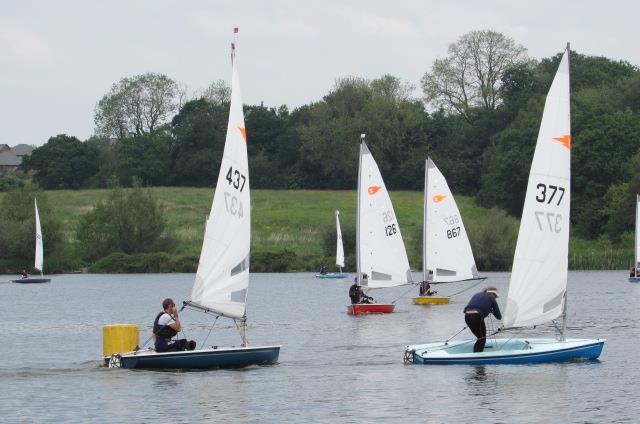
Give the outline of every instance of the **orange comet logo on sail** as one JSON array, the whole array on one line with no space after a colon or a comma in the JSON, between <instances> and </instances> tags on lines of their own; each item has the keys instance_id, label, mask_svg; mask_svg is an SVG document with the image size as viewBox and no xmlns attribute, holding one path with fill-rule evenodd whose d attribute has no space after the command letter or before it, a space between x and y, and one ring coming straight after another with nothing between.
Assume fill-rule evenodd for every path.
<instances>
[{"instance_id":1,"label":"orange comet logo on sail","mask_svg":"<svg viewBox=\"0 0 640 424\"><path fill-rule=\"evenodd\" d=\"M382 186L369 186L368 189L368 193L369 195L373 195L375 194L382 189Z\"/></svg>"},{"instance_id":2,"label":"orange comet logo on sail","mask_svg":"<svg viewBox=\"0 0 640 424\"><path fill-rule=\"evenodd\" d=\"M444 195L436 195L432 198L435 203L438 203L444 200L447 197Z\"/></svg>"},{"instance_id":3,"label":"orange comet logo on sail","mask_svg":"<svg viewBox=\"0 0 640 424\"><path fill-rule=\"evenodd\" d=\"M241 133L244 140L246 143L246 129L243 127L237 127L240 132Z\"/></svg>"},{"instance_id":4,"label":"orange comet logo on sail","mask_svg":"<svg viewBox=\"0 0 640 424\"><path fill-rule=\"evenodd\" d=\"M568 149L571 149L571 135L568 134L561 137L554 137L553 140L560 142L562 145Z\"/></svg>"}]
</instances>

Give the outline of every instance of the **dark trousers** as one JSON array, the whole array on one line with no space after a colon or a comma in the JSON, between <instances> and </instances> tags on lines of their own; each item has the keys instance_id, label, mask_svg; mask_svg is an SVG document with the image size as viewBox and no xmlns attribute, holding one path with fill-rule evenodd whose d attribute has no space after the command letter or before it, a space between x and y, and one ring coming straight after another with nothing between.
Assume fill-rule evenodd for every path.
<instances>
[{"instance_id":1,"label":"dark trousers","mask_svg":"<svg viewBox=\"0 0 640 424\"><path fill-rule=\"evenodd\" d=\"M187 345L188 343L186 339L180 339L173 341L159 337L155 344L155 348L156 352L165 352L182 351L187 350Z\"/></svg>"},{"instance_id":2,"label":"dark trousers","mask_svg":"<svg viewBox=\"0 0 640 424\"><path fill-rule=\"evenodd\" d=\"M484 349L486 341L486 329L484 319L481 313L465 313L465 321L467 325L472 332L478 339L474 345L474 352L482 352Z\"/></svg>"}]
</instances>

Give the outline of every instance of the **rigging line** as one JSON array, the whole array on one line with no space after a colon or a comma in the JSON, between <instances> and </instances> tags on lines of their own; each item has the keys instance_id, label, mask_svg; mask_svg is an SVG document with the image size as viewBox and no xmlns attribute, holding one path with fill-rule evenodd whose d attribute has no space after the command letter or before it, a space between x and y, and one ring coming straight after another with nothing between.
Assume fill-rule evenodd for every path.
<instances>
[{"instance_id":1,"label":"rigging line","mask_svg":"<svg viewBox=\"0 0 640 424\"><path fill-rule=\"evenodd\" d=\"M429 284L432 285L448 284L466 282L474 282L478 280L479 280L483 281L488 279L488 277L476 277L478 278L473 278L462 280L448 281L444 281L436 282L428 281Z\"/></svg>"},{"instance_id":2,"label":"rigging line","mask_svg":"<svg viewBox=\"0 0 640 424\"><path fill-rule=\"evenodd\" d=\"M476 287L484 281L485 280L479 280L479 281L472 285L464 289L449 295L449 297L453 297L465 292Z\"/></svg>"},{"instance_id":3,"label":"rigging line","mask_svg":"<svg viewBox=\"0 0 640 424\"><path fill-rule=\"evenodd\" d=\"M219 317L220 316L216 316L216 317L209 331L209 332L205 338L202 344L203 349L209 337Z\"/></svg>"},{"instance_id":4,"label":"rigging line","mask_svg":"<svg viewBox=\"0 0 640 424\"><path fill-rule=\"evenodd\" d=\"M397 303L396 302L402 298L408 293L414 289L414 286L417 286L417 283L412 283L414 282L410 283L411 287L406 291L390 303L393 304Z\"/></svg>"}]
</instances>

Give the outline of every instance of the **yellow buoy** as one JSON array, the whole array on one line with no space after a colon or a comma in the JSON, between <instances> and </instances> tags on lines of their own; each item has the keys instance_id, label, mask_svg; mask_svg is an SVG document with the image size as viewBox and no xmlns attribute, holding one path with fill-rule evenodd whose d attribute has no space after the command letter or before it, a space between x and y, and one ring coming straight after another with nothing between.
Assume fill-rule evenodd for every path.
<instances>
[{"instance_id":1,"label":"yellow buoy","mask_svg":"<svg viewBox=\"0 0 640 424\"><path fill-rule=\"evenodd\" d=\"M103 326L103 354L105 357L109 357L114 354L132 351L135 347L139 345L139 329L137 325L133 324L109 324Z\"/></svg>"}]
</instances>

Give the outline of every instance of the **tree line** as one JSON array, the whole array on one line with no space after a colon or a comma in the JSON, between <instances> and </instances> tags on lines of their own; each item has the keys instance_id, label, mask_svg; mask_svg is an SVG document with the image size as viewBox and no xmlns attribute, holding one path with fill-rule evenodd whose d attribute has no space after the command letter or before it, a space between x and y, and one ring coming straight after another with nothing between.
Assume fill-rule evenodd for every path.
<instances>
[{"instance_id":1,"label":"tree line","mask_svg":"<svg viewBox=\"0 0 640 424\"><path fill-rule=\"evenodd\" d=\"M340 78L321 100L290 110L285 106L244 105L252 187L257 188L284 189L356 189L359 134L364 133L390 190L422 190L425 158L430 155L445 175L454 192L475 196L480 206L499 207L520 218L529 169L547 93L562 53L538 61L528 57L525 48L502 34L488 30L467 33L450 45L446 56L436 60L420 81L422 96L417 97L415 87L389 74L373 79L354 77ZM151 73L119 80L95 107L95 135L84 141L70 135L55 135L25 160L24 167L33 172L33 179L41 188L54 189L130 186L136 181L148 186L214 186L218 171L226 132L230 88L221 80L189 99L181 85L164 75ZM615 242L633 226L635 193L640 192L640 69L628 62L571 52L572 178L572 221L574 233L586 238L608 237Z\"/></svg>"}]
</instances>

